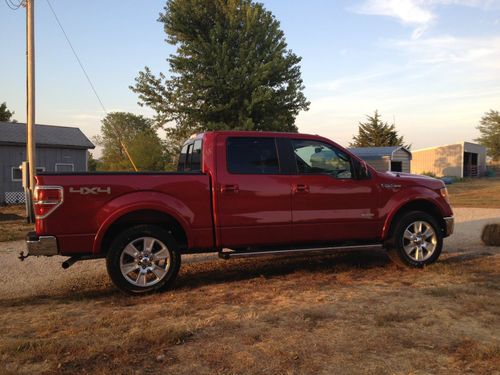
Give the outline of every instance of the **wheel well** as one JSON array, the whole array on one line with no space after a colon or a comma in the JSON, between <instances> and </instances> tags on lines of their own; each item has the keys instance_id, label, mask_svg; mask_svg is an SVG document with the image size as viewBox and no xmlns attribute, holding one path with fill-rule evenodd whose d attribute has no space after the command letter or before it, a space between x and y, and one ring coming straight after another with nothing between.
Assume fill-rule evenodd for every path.
<instances>
[{"instance_id":1,"label":"wheel well","mask_svg":"<svg viewBox=\"0 0 500 375\"><path fill-rule=\"evenodd\" d=\"M408 212L413 211L418 211L425 212L435 218L442 232L444 233L446 226L442 215L437 206L430 202L429 201L420 199L412 201L399 208L399 209L392 219L389 230L386 235L386 239L389 239L391 237L396 224L400 217Z\"/></svg>"},{"instance_id":2,"label":"wheel well","mask_svg":"<svg viewBox=\"0 0 500 375\"><path fill-rule=\"evenodd\" d=\"M107 230L102 240L99 253L106 254L111 243L116 236L125 229L136 225L147 224L152 224L157 225L169 231L175 239L181 249L187 248L188 243L186 234L184 230L177 220L171 216L162 212L153 210L138 210L124 215L116 220Z\"/></svg>"}]
</instances>

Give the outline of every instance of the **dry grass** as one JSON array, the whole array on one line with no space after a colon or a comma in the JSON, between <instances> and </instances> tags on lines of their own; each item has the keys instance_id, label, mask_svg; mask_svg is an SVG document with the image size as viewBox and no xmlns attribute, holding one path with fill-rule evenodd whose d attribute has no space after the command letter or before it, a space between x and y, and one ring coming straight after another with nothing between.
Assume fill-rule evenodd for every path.
<instances>
[{"instance_id":1,"label":"dry grass","mask_svg":"<svg viewBox=\"0 0 500 375\"><path fill-rule=\"evenodd\" d=\"M452 206L457 207L496 208L500 208L500 178L481 178L479 179L469 179L447 186L450 196Z\"/></svg>"},{"instance_id":2,"label":"dry grass","mask_svg":"<svg viewBox=\"0 0 500 375\"><path fill-rule=\"evenodd\" d=\"M25 216L25 205L11 205L9 206L0 206L0 242L10 241L22 239L26 238L26 233L35 229L32 224L27 224Z\"/></svg>"},{"instance_id":3,"label":"dry grass","mask_svg":"<svg viewBox=\"0 0 500 375\"><path fill-rule=\"evenodd\" d=\"M423 270L401 270L390 264L384 253L354 253L328 257L218 261L184 265L175 290L160 294L138 297L123 296L107 283L102 288L65 286L35 297L0 298L0 373L14 374L91 373L154 374L353 374L454 374L459 373L492 374L500 368L500 253L446 254L439 263Z\"/></svg>"}]
</instances>

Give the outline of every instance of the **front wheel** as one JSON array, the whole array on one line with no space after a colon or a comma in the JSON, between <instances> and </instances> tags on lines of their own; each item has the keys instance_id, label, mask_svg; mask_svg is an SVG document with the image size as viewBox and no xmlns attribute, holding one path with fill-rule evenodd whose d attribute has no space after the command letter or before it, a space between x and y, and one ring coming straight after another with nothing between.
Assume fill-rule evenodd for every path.
<instances>
[{"instance_id":1,"label":"front wheel","mask_svg":"<svg viewBox=\"0 0 500 375\"><path fill-rule=\"evenodd\" d=\"M417 211L413 211L405 214L399 219L394 228L392 236L387 245L389 258L399 265L414 267L421 267L435 262L438 258L442 250L443 242L443 235L434 217L424 212Z\"/></svg>"},{"instance_id":2,"label":"front wheel","mask_svg":"<svg viewBox=\"0 0 500 375\"><path fill-rule=\"evenodd\" d=\"M110 277L116 286L123 291L136 294L165 289L172 285L180 268L181 258L176 242L169 232L159 226L149 225L139 225L127 229L120 233L112 243L107 256L107 269Z\"/></svg>"}]
</instances>

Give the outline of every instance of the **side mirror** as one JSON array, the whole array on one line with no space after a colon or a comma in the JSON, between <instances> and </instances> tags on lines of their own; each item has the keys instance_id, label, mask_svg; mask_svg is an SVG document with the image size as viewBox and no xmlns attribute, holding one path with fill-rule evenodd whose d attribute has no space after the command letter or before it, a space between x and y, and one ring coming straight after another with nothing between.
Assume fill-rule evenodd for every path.
<instances>
[{"instance_id":1,"label":"side mirror","mask_svg":"<svg viewBox=\"0 0 500 375\"><path fill-rule=\"evenodd\" d=\"M357 164L357 178L360 179L369 179L370 177L370 172L366 162L362 160L355 164Z\"/></svg>"}]
</instances>

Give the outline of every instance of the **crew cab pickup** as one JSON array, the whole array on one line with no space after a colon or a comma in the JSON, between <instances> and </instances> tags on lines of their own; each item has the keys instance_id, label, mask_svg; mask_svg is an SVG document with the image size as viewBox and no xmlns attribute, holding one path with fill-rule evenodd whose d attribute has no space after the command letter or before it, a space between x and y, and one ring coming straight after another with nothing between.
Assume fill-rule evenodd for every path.
<instances>
[{"instance_id":1,"label":"crew cab pickup","mask_svg":"<svg viewBox=\"0 0 500 375\"><path fill-rule=\"evenodd\" d=\"M220 258L294 253L298 252L311 253L362 248L385 249L393 260L406 266L419 267L435 262L440 254L444 238L453 232L453 215L443 182L432 178L402 173L380 173L339 145L321 136L291 133L223 131L199 134L192 137L182 147L177 172L153 173L42 173L36 177L37 184L34 191L35 231L27 235L27 255L46 256L61 255L71 257L62 264L66 268L76 261L101 257L106 259L108 273L116 286L127 292L138 293L166 288L172 285L180 267L181 255L190 253L219 252Z\"/></svg>"}]
</instances>

